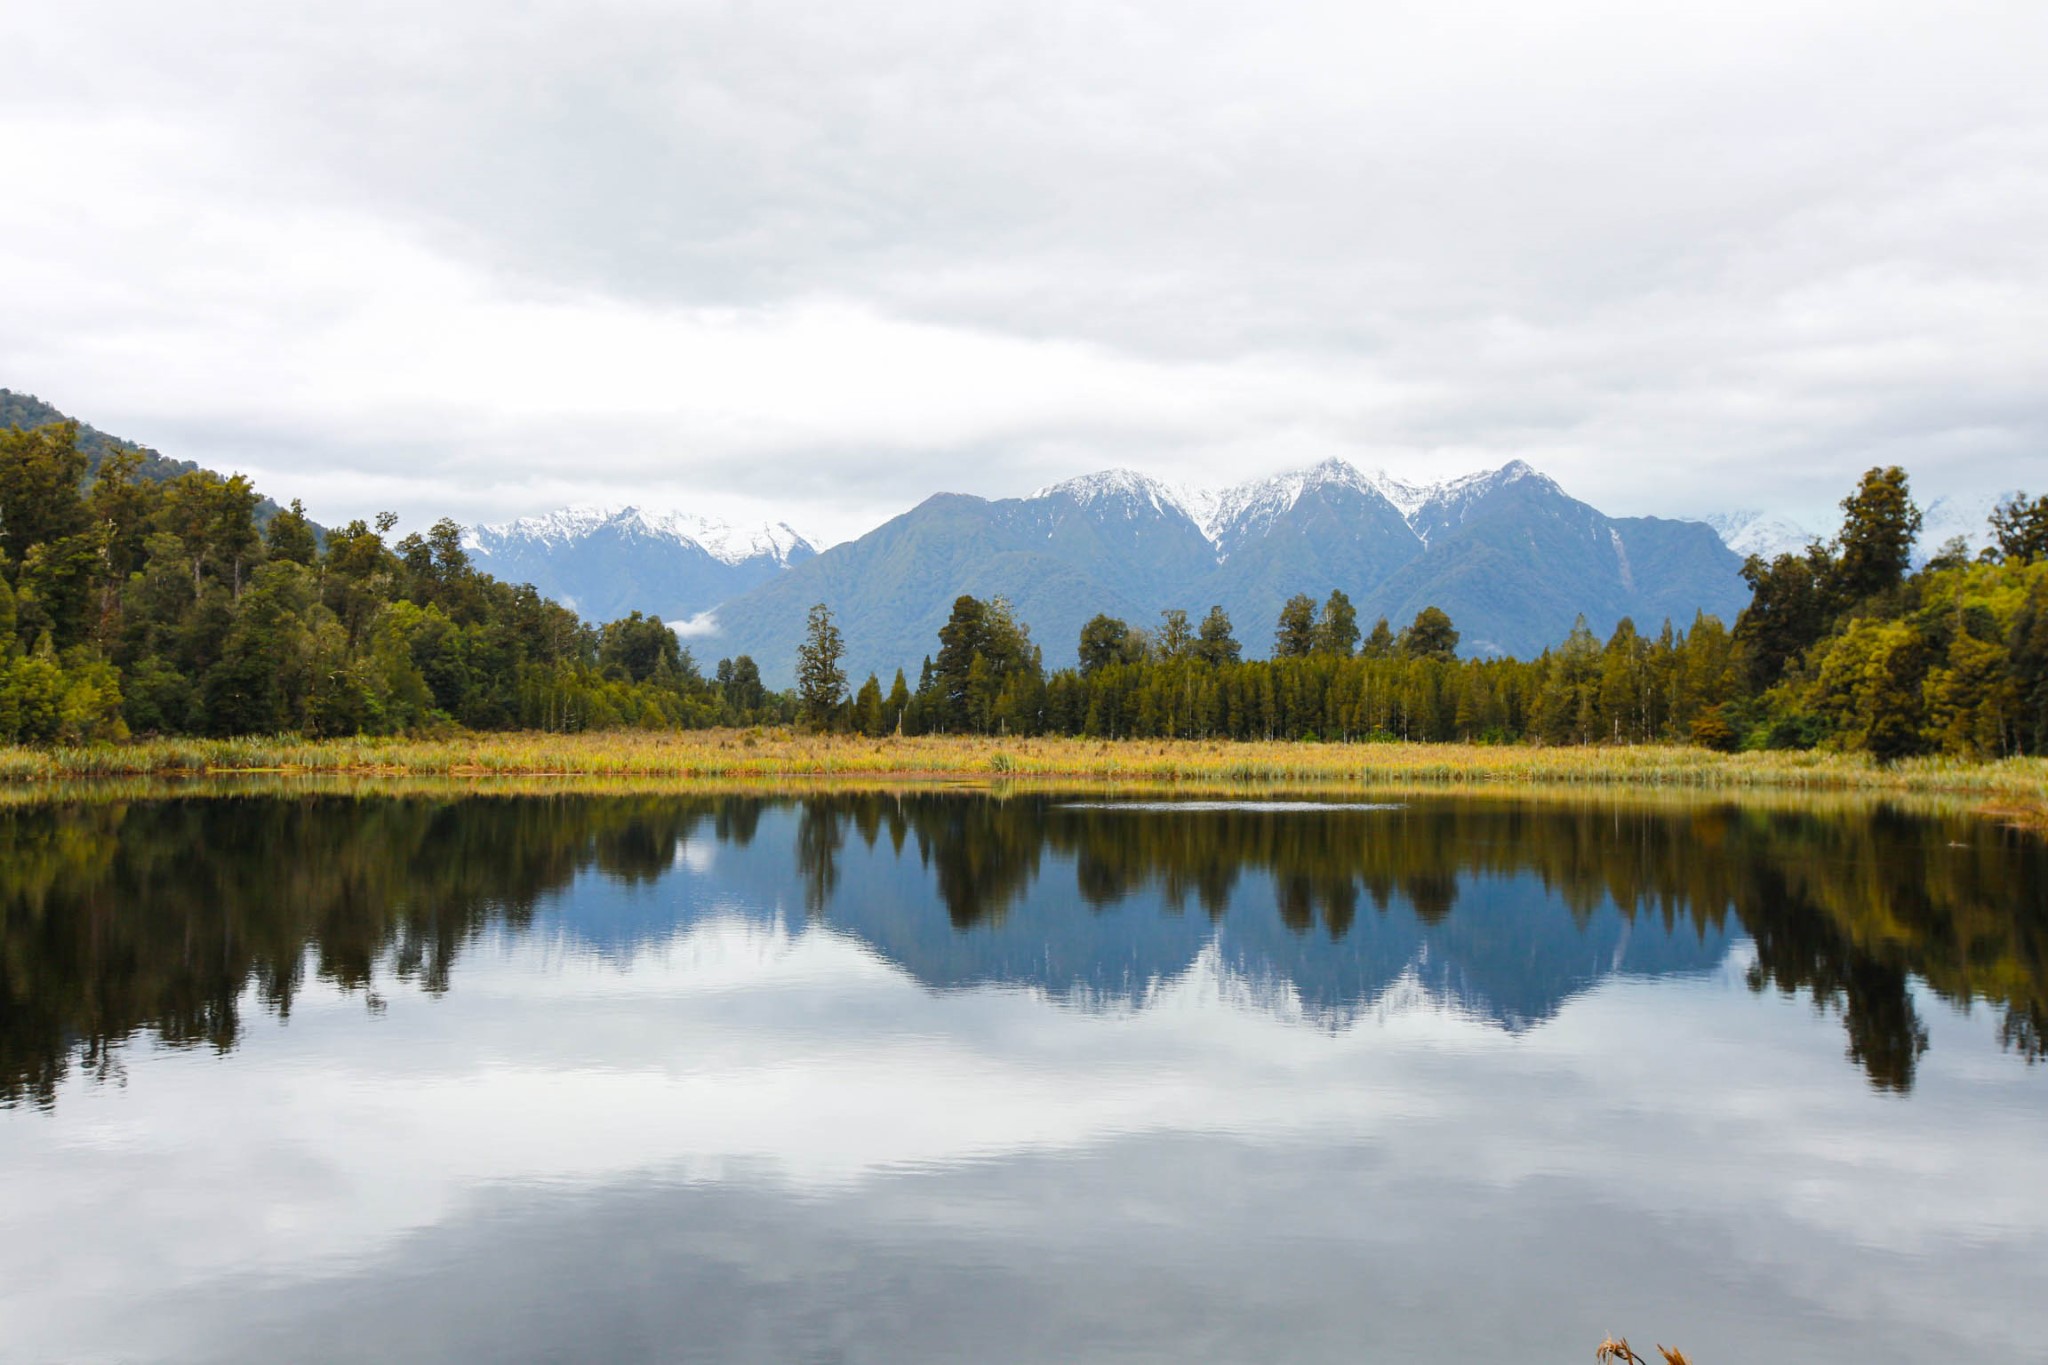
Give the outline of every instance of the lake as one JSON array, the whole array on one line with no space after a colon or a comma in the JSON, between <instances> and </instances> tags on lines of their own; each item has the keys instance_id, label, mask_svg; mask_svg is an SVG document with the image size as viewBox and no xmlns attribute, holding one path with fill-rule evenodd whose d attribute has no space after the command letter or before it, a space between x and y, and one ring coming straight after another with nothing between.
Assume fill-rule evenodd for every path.
<instances>
[{"instance_id":1,"label":"lake","mask_svg":"<svg viewBox=\"0 0 2048 1365\"><path fill-rule=\"evenodd\" d=\"M11 806L0 826L0 1360L1585 1361L1606 1331L1685 1347L1694 1362L2036 1359L2048 1330L2048 845L1985 821L1871 805L1424 797L1338 802L1122 801L1097 794L493 795L252 786Z\"/></svg>"}]
</instances>

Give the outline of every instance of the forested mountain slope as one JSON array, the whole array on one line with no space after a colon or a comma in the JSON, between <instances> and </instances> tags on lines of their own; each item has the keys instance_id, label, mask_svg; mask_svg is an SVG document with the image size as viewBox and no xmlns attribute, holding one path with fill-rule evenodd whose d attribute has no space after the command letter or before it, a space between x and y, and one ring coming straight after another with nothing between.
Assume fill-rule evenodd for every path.
<instances>
[{"instance_id":1,"label":"forested mountain slope","mask_svg":"<svg viewBox=\"0 0 2048 1365\"><path fill-rule=\"evenodd\" d=\"M1702 610L1731 619L1746 599L1739 560L1705 524L1646 518L1610 519L1521 462L1435 487L1417 488L1333 462L1204 497L1122 470L1073 480L1015 500L940 494L855 541L833 548L720 607L706 655L751 654L772 682L787 682L808 607L827 602L845 635L848 667L855 676L903 668L913 676L956 596L1007 597L1054 667L1070 662L1081 625L1100 612L1148 627L1169 607L1200 617L1213 603L1225 607L1250 657L1266 654L1280 607L1293 594L1345 591L1366 623L1383 614L1399 628L1425 606L1440 606L1457 624L1470 654L1532 654L1563 637L1580 613L1603 635L1625 615L1652 629L1667 617L1683 623Z\"/></svg>"},{"instance_id":2,"label":"forested mountain slope","mask_svg":"<svg viewBox=\"0 0 2048 1365\"><path fill-rule=\"evenodd\" d=\"M80 421L75 447L86 456L86 478L96 477L103 462L116 452L133 452L141 456L134 477L146 482L162 483L202 469L195 461L172 459L151 448L110 435ZM11 428L34 428L50 424L76 420L35 396L0 388L0 430ZM265 525L280 509L277 503L266 497L257 502L256 517L258 526Z\"/></svg>"}]
</instances>

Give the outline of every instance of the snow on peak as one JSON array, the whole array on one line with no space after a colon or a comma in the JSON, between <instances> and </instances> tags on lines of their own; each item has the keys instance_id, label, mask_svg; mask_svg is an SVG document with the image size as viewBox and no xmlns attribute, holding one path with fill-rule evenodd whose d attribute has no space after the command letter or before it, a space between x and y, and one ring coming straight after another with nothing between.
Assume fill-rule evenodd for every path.
<instances>
[{"instance_id":1,"label":"snow on peak","mask_svg":"<svg viewBox=\"0 0 2048 1365\"><path fill-rule=\"evenodd\" d=\"M1364 471L1334 456L1315 465L1263 477L1218 490L1186 489L1129 469L1111 469L1042 487L1030 495L1033 499L1061 496L1085 505L1110 500L1184 514L1223 555L1229 551L1225 541L1238 541L1269 528L1310 492L1335 487L1384 497L1419 536L1426 536L1425 512L1450 513L1454 521L1478 495L1529 478L1549 480L1522 460L1495 469L1430 483L1409 483L1382 470Z\"/></svg>"},{"instance_id":2,"label":"snow on peak","mask_svg":"<svg viewBox=\"0 0 2048 1365\"><path fill-rule=\"evenodd\" d=\"M1417 484L1400 479L1381 468L1366 472L1364 476L1371 485L1396 508L1404 519L1412 524L1419 510L1427 504L1441 486L1437 484Z\"/></svg>"},{"instance_id":3,"label":"snow on peak","mask_svg":"<svg viewBox=\"0 0 2048 1365\"><path fill-rule=\"evenodd\" d=\"M1084 505L1115 500L1127 505L1147 505L1162 513L1176 512L1197 520L1196 499L1185 491L1163 481L1127 468L1114 468L1077 477L1037 489L1029 496L1033 499L1064 497Z\"/></svg>"},{"instance_id":4,"label":"snow on peak","mask_svg":"<svg viewBox=\"0 0 2048 1365\"><path fill-rule=\"evenodd\" d=\"M1376 483L1349 463L1332 457L1310 467L1249 481L1215 493L1210 501L1211 512L1202 529L1213 543L1251 531L1263 529L1291 510L1307 492L1331 486L1365 492L1383 492Z\"/></svg>"},{"instance_id":5,"label":"snow on peak","mask_svg":"<svg viewBox=\"0 0 2048 1365\"><path fill-rule=\"evenodd\" d=\"M1800 554L1813 542L1828 540L1834 531L1822 534L1787 518L1750 508L1719 512L1692 518L1711 527L1730 550L1745 557L1754 553L1768 560L1785 553ZM1990 543L1989 517L2000 499L1989 495L1964 495L1938 496L1922 506L1923 523L1912 553L1914 564L1925 564L1953 538L1961 537L1972 554Z\"/></svg>"},{"instance_id":6,"label":"snow on peak","mask_svg":"<svg viewBox=\"0 0 2048 1365\"><path fill-rule=\"evenodd\" d=\"M1817 537L1806 528L1790 520L1755 509L1738 509L1704 516L1697 519L1713 529L1728 549L1741 556L1759 555L1768 560L1784 553L1799 553Z\"/></svg>"},{"instance_id":7,"label":"snow on peak","mask_svg":"<svg viewBox=\"0 0 2048 1365\"><path fill-rule=\"evenodd\" d=\"M718 518L646 510L636 506L576 505L538 516L520 518L510 522L469 528L463 540L470 552L488 557L495 549L513 543L537 544L552 550L579 542L602 530L628 537L671 540L695 545L716 560L732 565L764 557L785 565L799 551L814 549L808 540L783 522L736 525Z\"/></svg>"},{"instance_id":8,"label":"snow on peak","mask_svg":"<svg viewBox=\"0 0 2048 1365\"><path fill-rule=\"evenodd\" d=\"M2002 499L2016 495L2016 489L1999 496L1940 496L1924 505L1922 529L1914 551L1914 561L1922 563L1933 557L1952 538L1961 537L1973 553L1992 543L1989 518Z\"/></svg>"}]
</instances>

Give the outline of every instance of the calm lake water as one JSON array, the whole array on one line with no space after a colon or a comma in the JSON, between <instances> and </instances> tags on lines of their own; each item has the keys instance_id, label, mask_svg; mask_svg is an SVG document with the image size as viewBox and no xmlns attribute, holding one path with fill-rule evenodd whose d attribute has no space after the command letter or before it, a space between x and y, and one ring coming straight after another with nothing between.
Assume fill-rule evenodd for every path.
<instances>
[{"instance_id":1,"label":"calm lake water","mask_svg":"<svg viewBox=\"0 0 2048 1365\"><path fill-rule=\"evenodd\" d=\"M0 1358L11 1360L1585 1361L1606 1330L1684 1346L1696 1362L2039 1360L2048 1311L2048 849L1990 824L1885 811L1410 800L1395 805L1176 805L932 793L806 798L200 796L0 812Z\"/></svg>"}]
</instances>

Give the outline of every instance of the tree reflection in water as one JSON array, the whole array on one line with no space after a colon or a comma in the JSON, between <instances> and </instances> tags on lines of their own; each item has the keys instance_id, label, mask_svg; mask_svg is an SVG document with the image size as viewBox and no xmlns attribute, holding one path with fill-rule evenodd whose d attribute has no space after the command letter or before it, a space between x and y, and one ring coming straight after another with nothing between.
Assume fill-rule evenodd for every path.
<instances>
[{"instance_id":1,"label":"tree reflection in water","mask_svg":"<svg viewBox=\"0 0 2048 1365\"><path fill-rule=\"evenodd\" d=\"M1384 811L1159 810L1070 806L1045 796L874 793L797 797L212 797L20 807L0 814L0 1100L49 1104L72 1066L103 1077L117 1070L120 1044L142 1030L173 1046L234 1047L246 1001L286 1018L309 974L372 1000L379 974L433 994L448 990L460 950L494 925L521 932L542 903L587 871L639 886L667 877L692 838L747 849L773 811L794 817L793 872L808 916L850 912L842 869L851 831L869 857L917 856L956 936L1002 924L1038 879L1071 865L1074 897L1098 914L1147 892L1175 915L1224 916L1249 886L1267 885L1277 921L1309 951L1358 933L1361 915L1411 914L1422 927L1457 933L1480 878L1535 878L1550 910L1581 925L1610 904L1641 931L1746 934L1756 945L1750 988L1805 995L1843 1017L1850 1056L1880 1089L1908 1091L1929 1038L1908 986L1915 977L1953 1004L1987 1001L2004 1010L2003 1042L2030 1062L2045 1055L2048 851L2020 835L1961 820L1929 821L1879 808L1853 813L1698 807L1567 806L1439 799Z\"/></svg>"}]
</instances>

